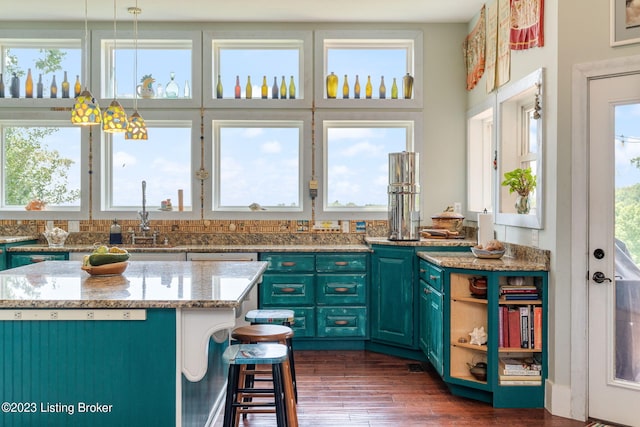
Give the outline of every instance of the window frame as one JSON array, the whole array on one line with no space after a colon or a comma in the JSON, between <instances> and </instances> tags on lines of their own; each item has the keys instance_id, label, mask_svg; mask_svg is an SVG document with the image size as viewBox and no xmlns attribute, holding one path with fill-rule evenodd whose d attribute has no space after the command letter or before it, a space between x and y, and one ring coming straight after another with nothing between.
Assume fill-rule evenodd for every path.
<instances>
[{"instance_id":1,"label":"window frame","mask_svg":"<svg viewBox=\"0 0 640 427\"><path fill-rule=\"evenodd\" d=\"M314 82L315 104L320 108L366 108L403 109L410 108L423 109L423 32L418 30L320 30L315 32L315 64L314 73L316 77ZM413 88L413 94L411 99L387 99L325 99L325 77L332 71L327 69L327 51L331 48L364 48L373 49L377 47L381 48L400 47L407 49L407 71L414 77ZM386 83L388 96L390 98L391 88L391 81ZM365 82L361 81L360 83L364 89ZM399 81L399 91L401 91L401 85Z\"/></svg>"},{"instance_id":2,"label":"window frame","mask_svg":"<svg viewBox=\"0 0 640 427\"><path fill-rule=\"evenodd\" d=\"M313 58L312 50L313 31L281 31L259 30L257 31L203 31L203 48L202 52L204 76L210 76L210 78L203 78L203 103L205 108L222 108L226 109L243 108L252 108L298 109L311 108L313 97L313 68L312 64ZM265 100L254 97L250 99L216 99L213 94L219 68L218 50L225 47L243 47L256 49L277 47L280 43L285 46L299 45L298 91L303 97L285 101Z\"/></svg>"},{"instance_id":3,"label":"window frame","mask_svg":"<svg viewBox=\"0 0 640 427\"><path fill-rule=\"evenodd\" d=\"M205 146L204 167L209 173L208 179L204 179L203 216L208 219L228 220L229 219L302 220L311 219L311 206L307 181L310 177L312 152L311 147L311 113L307 111L245 111L211 111L205 112L204 121ZM247 208L237 209L222 209L216 208L219 203L219 169L217 165L219 148L215 135L215 121L244 123L272 122L276 123L297 122L302 123L299 158L299 182L300 208L294 208L271 209L264 211L251 211Z\"/></svg>"},{"instance_id":4,"label":"window frame","mask_svg":"<svg viewBox=\"0 0 640 427\"><path fill-rule=\"evenodd\" d=\"M496 175L496 169L493 164L495 160L497 135L496 98L494 94L485 101L467 112L467 186L466 190L467 196L467 217L473 218L478 213L494 211L494 182ZM483 207L477 210L471 200L471 195L479 182L481 183L482 199ZM481 150L482 154L488 145L490 159L482 158L478 160L472 157L478 150L474 149L473 145L479 143L483 145ZM491 120L491 134L487 136L486 123ZM477 173L481 174L480 178ZM488 194L488 202L486 197Z\"/></svg>"},{"instance_id":5,"label":"window frame","mask_svg":"<svg viewBox=\"0 0 640 427\"><path fill-rule=\"evenodd\" d=\"M201 148L199 126L201 119L199 112L192 110L178 110L171 112L172 119L166 119L166 112L158 110L143 111L145 122L149 128L149 141L139 141L127 140L134 145L142 142L148 142L152 143L153 139L154 124L159 127L174 125L191 120L191 137L190 146L191 152L190 189L192 196L192 211L177 211L177 193L175 198L176 202L172 211L161 212L153 209L149 210L149 200L147 196L147 209L150 213L148 218L153 224L153 220L177 220L196 219L200 217L200 183L193 173L199 168ZM112 161L111 157L107 152L111 147L111 134L100 131L99 137L94 136L93 153L94 163L92 190L92 205L93 219L111 219L115 217L119 219L130 220L140 219L138 213L142 206L142 196L141 183L132 183L132 190L140 193L140 205L130 209L115 209L108 207L111 199L112 177L108 175ZM152 201L151 205L158 203Z\"/></svg>"},{"instance_id":6,"label":"window frame","mask_svg":"<svg viewBox=\"0 0 640 427\"><path fill-rule=\"evenodd\" d=\"M63 215L65 219L74 220L88 218L89 206L89 171L88 162L83 159L89 159L89 146L85 143L89 138L89 128L80 127L81 142L80 153L80 204L78 208L60 207L54 210L47 208L42 211L28 211L24 209L0 209L3 219L29 220L58 219ZM2 108L0 112L0 124L12 126L26 126L31 125L39 127L45 127L57 125L61 127L78 128L72 125L68 117L68 112L50 111L36 111L26 119L23 111L14 111L8 112ZM4 148L0 153L0 162L2 162L2 173L4 173Z\"/></svg>"},{"instance_id":7,"label":"window frame","mask_svg":"<svg viewBox=\"0 0 640 427\"><path fill-rule=\"evenodd\" d=\"M328 128L327 124L340 122L345 125L340 127L357 127L357 123L375 122L381 125L376 127L406 127L404 126L389 126L394 123L413 123L413 128L407 126L407 134L406 151L412 151L420 153L421 148L417 141L422 141L424 133L421 113L415 112L384 112L372 111L360 112L328 111L324 110L316 114L316 129L320 129L320 132L316 131L316 152L321 155L316 155L316 175L318 179L318 195L315 205L315 219L320 220L388 220L388 206L384 211L370 208L328 208L327 191L328 182L327 157L327 142L326 137Z\"/></svg>"}]
</instances>

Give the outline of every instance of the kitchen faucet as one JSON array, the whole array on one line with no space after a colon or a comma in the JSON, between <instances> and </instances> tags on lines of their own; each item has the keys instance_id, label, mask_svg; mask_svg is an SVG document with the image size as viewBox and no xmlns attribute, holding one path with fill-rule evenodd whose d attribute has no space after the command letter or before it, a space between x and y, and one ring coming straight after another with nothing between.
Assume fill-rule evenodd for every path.
<instances>
[{"instance_id":1,"label":"kitchen faucet","mask_svg":"<svg viewBox=\"0 0 640 427\"><path fill-rule=\"evenodd\" d=\"M138 212L141 219L139 226L142 234L141 236L136 236L134 231L130 229L132 244L136 245L136 240L149 243L151 241L154 246L156 243L157 237L159 233L156 229L152 234L152 236L147 236L146 233L151 230L149 223L149 213L146 209L146 181L142 180L142 210Z\"/></svg>"}]
</instances>

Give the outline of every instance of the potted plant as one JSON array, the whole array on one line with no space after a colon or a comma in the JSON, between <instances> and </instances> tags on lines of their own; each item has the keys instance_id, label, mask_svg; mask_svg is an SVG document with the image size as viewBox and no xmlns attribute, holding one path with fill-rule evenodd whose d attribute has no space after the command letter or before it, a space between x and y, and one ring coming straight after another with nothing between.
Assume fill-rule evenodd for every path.
<instances>
[{"instance_id":1,"label":"potted plant","mask_svg":"<svg viewBox=\"0 0 640 427\"><path fill-rule=\"evenodd\" d=\"M504 174L504 180L501 185L509 187L509 194L516 192L518 195L515 206L518 213L521 214L528 214L530 210L530 203L529 196L536 186L536 176L532 174L531 167L525 169L517 168Z\"/></svg>"}]
</instances>

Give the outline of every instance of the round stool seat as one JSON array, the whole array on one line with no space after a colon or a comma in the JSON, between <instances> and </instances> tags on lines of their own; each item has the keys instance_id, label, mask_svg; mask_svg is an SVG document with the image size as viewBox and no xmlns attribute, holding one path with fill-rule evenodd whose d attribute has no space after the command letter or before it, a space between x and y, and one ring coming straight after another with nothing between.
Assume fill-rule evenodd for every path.
<instances>
[{"instance_id":1,"label":"round stool seat","mask_svg":"<svg viewBox=\"0 0 640 427\"><path fill-rule=\"evenodd\" d=\"M236 328L232 331L232 338L245 343L270 342L281 342L283 343L292 338L294 334L291 328L286 326L266 324L257 324L255 325L243 326Z\"/></svg>"},{"instance_id":2,"label":"round stool seat","mask_svg":"<svg viewBox=\"0 0 640 427\"><path fill-rule=\"evenodd\" d=\"M245 320L253 324L279 324L287 326L294 322L294 311L287 309L255 309L249 311L245 316Z\"/></svg>"}]
</instances>

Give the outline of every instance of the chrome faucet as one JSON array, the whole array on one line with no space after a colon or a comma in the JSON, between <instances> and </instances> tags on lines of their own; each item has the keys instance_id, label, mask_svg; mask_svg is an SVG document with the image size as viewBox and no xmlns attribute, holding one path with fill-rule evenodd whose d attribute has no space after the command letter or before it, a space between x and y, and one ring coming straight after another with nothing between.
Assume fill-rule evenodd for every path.
<instances>
[{"instance_id":1,"label":"chrome faucet","mask_svg":"<svg viewBox=\"0 0 640 427\"><path fill-rule=\"evenodd\" d=\"M142 180L142 210L138 212L141 219L140 225L139 226L144 236L146 232L150 231L150 229L148 217L149 213L146 209L146 181Z\"/></svg>"}]
</instances>

